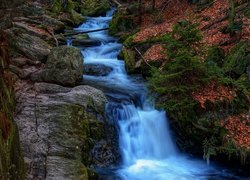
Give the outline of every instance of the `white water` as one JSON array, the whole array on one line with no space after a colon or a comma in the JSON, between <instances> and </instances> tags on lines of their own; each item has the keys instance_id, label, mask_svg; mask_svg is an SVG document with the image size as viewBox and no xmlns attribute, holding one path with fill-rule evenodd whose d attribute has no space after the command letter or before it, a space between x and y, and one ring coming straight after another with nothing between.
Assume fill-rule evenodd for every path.
<instances>
[{"instance_id":1,"label":"white water","mask_svg":"<svg viewBox=\"0 0 250 180\"><path fill-rule=\"evenodd\" d=\"M186 156L179 153L175 145L172 140L167 121L165 112L156 110L153 105L146 97L146 88L143 83L138 83L135 79L127 75L124 66L124 62L117 59L117 56L122 46L121 44L117 43L116 39L108 35L107 31L101 31L99 32L89 33L90 38L101 41L103 45L93 47L85 48L82 52L84 56L84 64L102 64L113 68L113 70L108 76L102 77L84 75L85 80L101 84L112 89L122 89L126 92L131 92L140 96L139 99L141 105L135 105L133 101L127 102L121 102L120 108L114 110L114 116L118 122L119 126L119 145L122 156L122 164L117 173L122 179L135 180L162 180L207 179L209 173L214 172L212 168L207 166L205 162L191 159ZM107 27L112 17L113 10L108 12L106 17L102 17L88 18L87 21L75 30L82 31Z\"/></svg>"}]
</instances>

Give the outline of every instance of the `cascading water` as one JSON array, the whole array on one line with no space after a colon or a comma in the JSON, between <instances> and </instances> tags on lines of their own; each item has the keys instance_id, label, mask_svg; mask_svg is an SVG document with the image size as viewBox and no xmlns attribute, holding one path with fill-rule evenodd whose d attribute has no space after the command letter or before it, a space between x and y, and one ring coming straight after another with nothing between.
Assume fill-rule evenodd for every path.
<instances>
[{"instance_id":1,"label":"cascading water","mask_svg":"<svg viewBox=\"0 0 250 180\"><path fill-rule=\"evenodd\" d=\"M84 56L84 64L101 64L112 68L112 71L106 76L95 76L83 75L86 82L101 86L111 91L107 94L118 101L114 107L111 102L108 106L109 117L117 121L119 128L119 147L121 151L122 159L121 167L117 170L117 174L121 179L137 180L141 179L146 180L151 179L155 180L188 179L205 179L213 177L214 173L218 175L218 171L213 170L213 168L206 165L203 161L193 160L179 153L172 140L168 126L165 112L156 110L153 105L152 100L147 99L147 90L144 83L136 78L127 75L124 66L124 61L118 60L117 56L122 46L116 39L108 35L107 31L93 32L88 34L90 38L101 42L101 45L92 47L84 48L82 52ZM88 17L85 23L74 30L78 31L82 31L106 28L112 17L114 10L110 10L105 17Z\"/></svg>"}]
</instances>

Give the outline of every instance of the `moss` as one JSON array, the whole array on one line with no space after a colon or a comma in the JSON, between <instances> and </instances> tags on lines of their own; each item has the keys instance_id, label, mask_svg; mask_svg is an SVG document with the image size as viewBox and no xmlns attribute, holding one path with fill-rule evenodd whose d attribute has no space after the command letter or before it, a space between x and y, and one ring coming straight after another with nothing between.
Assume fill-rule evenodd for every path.
<instances>
[{"instance_id":1,"label":"moss","mask_svg":"<svg viewBox=\"0 0 250 180\"><path fill-rule=\"evenodd\" d=\"M76 11L72 9L71 12L71 17L73 21L73 22L75 25L79 25L84 22L84 17L80 14L76 12Z\"/></svg>"},{"instance_id":2,"label":"moss","mask_svg":"<svg viewBox=\"0 0 250 180\"><path fill-rule=\"evenodd\" d=\"M76 34L76 39L85 39L83 40L88 39L89 39L89 38L88 34L78 34L77 36Z\"/></svg>"},{"instance_id":3,"label":"moss","mask_svg":"<svg viewBox=\"0 0 250 180\"><path fill-rule=\"evenodd\" d=\"M122 34L134 31L135 24L134 19L134 15L128 15L126 11L122 10L119 10L113 17L111 23L110 21L109 32L110 34L116 36L122 35Z\"/></svg>"},{"instance_id":4,"label":"moss","mask_svg":"<svg viewBox=\"0 0 250 180\"><path fill-rule=\"evenodd\" d=\"M244 13L247 18L250 18L250 9L248 7Z\"/></svg>"},{"instance_id":5,"label":"moss","mask_svg":"<svg viewBox=\"0 0 250 180\"><path fill-rule=\"evenodd\" d=\"M0 62L1 60L0 67L0 179L20 179L20 180L24 179L25 172L24 169L24 163L20 148L19 138L18 133L18 129L13 119L13 113L15 109L15 98L14 91L12 85L13 84L11 76L8 72L8 52L7 48L0 46ZM3 33L0 37L1 41L4 42Z\"/></svg>"},{"instance_id":6,"label":"moss","mask_svg":"<svg viewBox=\"0 0 250 180\"><path fill-rule=\"evenodd\" d=\"M70 11L74 10L75 6L73 2L71 1L73 0L67 0L67 4L65 8L66 13L67 12L72 12Z\"/></svg>"},{"instance_id":7,"label":"moss","mask_svg":"<svg viewBox=\"0 0 250 180\"><path fill-rule=\"evenodd\" d=\"M62 10L61 1L62 0L55 0L53 5L52 8L52 12L57 13L58 13Z\"/></svg>"},{"instance_id":8,"label":"moss","mask_svg":"<svg viewBox=\"0 0 250 180\"><path fill-rule=\"evenodd\" d=\"M125 68L127 72L128 74L129 72L129 74L134 72L135 68L135 51L132 50L127 48L123 48L122 51L122 53L124 58L125 64Z\"/></svg>"},{"instance_id":9,"label":"moss","mask_svg":"<svg viewBox=\"0 0 250 180\"><path fill-rule=\"evenodd\" d=\"M84 4L80 4L80 8L79 5L79 3L77 8L80 9L81 9L81 14L83 14L85 16L97 16L104 15L109 8L110 10L110 5L108 1L109 0L88 0L84 1Z\"/></svg>"}]
</instances>

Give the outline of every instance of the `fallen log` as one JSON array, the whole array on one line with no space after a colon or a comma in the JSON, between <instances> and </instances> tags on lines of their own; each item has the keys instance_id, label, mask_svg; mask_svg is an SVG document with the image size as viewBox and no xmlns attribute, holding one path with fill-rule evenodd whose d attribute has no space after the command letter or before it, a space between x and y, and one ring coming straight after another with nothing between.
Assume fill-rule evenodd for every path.
<instances>
[{"instance_id":1,"label":"fallen log","mask_svg":"<svg viewBox=\"0 0 250 180\"><path fill-rule=\"evenodd\" d=\"M88 33L101 31L106 30L108 30L108 28L103 28L99 29L85 31L82 31L70 33L61 34L64 36L71 36L79 34L84 34Z\"/></svg>"}]
</instances>

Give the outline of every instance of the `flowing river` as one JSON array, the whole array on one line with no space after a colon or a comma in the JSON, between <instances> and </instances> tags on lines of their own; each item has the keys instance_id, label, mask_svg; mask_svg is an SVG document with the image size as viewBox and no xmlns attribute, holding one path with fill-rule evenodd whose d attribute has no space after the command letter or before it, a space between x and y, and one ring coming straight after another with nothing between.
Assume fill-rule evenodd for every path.
<instances>
[{"instance_id":1,"label":"flowing river","mask_svg":"<svg viewBox=\"0 0 250 180\"><path fill-rule=\"evenodd\" d=\"M107 115L117 123L119 135L119 147L122 159L120 165L115 171L116 176L120 179L137 180L158 180L211 179L226 179L232 176L215 166L208 166L204 161L191 158L179 152L172 139L165 111L159 111L154 108L153 99L147 96L147 92L146 83L139 77L127 75L124 66L124 61L116 59L123 45L118 43L116 39L108 35L108 31L100 31L88 34L91 40L99 40L102 44L81 49L84 56L84 64L101 65L104 67L108 67L113 70L106 76L96 76L84 75L84 80L89 84L94 84L107 90L107 95L114 101L110 101L107 106ZM87 21L74 30L82 31L98 29L108 27L110 21L115 10L109 10L105 17L87 17Z\"/></svg>"}]
</instances>

